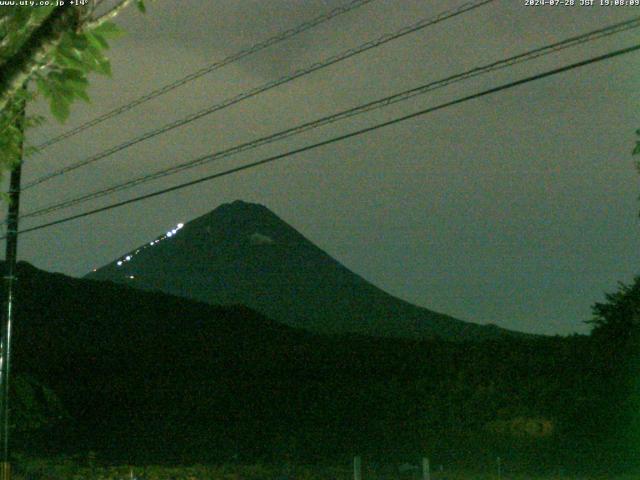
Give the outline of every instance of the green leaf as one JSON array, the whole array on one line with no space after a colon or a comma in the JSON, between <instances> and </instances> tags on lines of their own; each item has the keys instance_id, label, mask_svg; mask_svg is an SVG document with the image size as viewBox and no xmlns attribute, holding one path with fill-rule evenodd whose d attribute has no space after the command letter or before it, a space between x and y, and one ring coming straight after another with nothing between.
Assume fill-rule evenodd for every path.
<instances>
[{"instance_id":1,"label":"green leaf","mask_svg":"<svg viewBox=\"0 0 640 480\"><path fill-rule=\"evenodd\" d=\"M89 85L88 80L84 79L80 80L73 80L69 79L64 82L64 85L71 89L75 92L80 91L86 91L86 90L88 86Z\"/></svg>"},{"instance_id":2,"label":"green leaf","mask_svg":"<svg viewBox=\"0 0 640 480\"><path fill-rule=\"evenodd\" d=\"M638 141L637 140L636 145L632 153L632 155L635 155L640 154L640 141Z\"/></svg>"},{"instance_id":3,"label":"green leaf","mask_svg":"<svg viewBox=\"0 0 640 480\"><path fill-rule=\"evenodd\" d=\"M105 38L101 35L94 32L86 32L86 36L90 44L94 46L94 48L108 50L110 47L108 43Z\"/></svg>"},{"instance_id":4,"label":"green leaf","mask_svg":"<svg viewBox=\"0 0 640 480\"><path fill-rule=\"evenodd\" d=\"M42 77L38 77L36 80L36 83L39 90L46 98L50 98L52 95L52 93L47 81Z\"/></svg>"},{"instance_id":5,"label":"green leaf","mask_svg":"<svg viewBox=\"0 0 640 480\"><path fill-rule=\"evenodd\" d=\"M75 33L70 35L71 42L73 46L74 47L80 50L82 50L88 46L88 39L82 34L77 34Z\"/></svg>"},{"instance_id":6,"label":"green leaf","mask_svg":"<svg viewBox=\"0 0 640 480\"><path fill-rule=\"evenodd\" d=\"M65 100L69 104L74 100L75 94L73 88L63 83L57 82L52 82L52 85L54 93L51 98L57 98Z\"/></svg>"},{"instance_id":7,"label":"green leaf","mask_svg":"<svg viewBox=\"0 0 640 480\"><path fill-rule=\"evenodd\" d=\"M55 70L54 70L48 73L47 80L55 82L62 83L63 82L65 78L61 71Z\"/></svg>"},{"instance_id":8,"label":"green leaf","mask_svg":"<svg viewBox=\"0 0 640 480\"><path fill-rule=\"evenodd\" d=\"M77 81L82 81L87 82L84 72L77 69L70 68L66 68L60 71L64 81L68 80Z\"/></svg>"},{"instance_id":9,"label":"green leaf","mask_svg":"<svg viewBox=\"0 0 640 480\"><path fill-rule=\"evenodd\" d=\"M86 49L81 52L83 61L86 65L89 70L94 70L99 72L100 64L107 60L100 48L97 48L90 44Z\"/></svg>"},{"instance_id":10,"label":"green leaf","mask_svg":"<svg viewBox=\"0 0 640 480\"><path fill-rule=\"evenodd\" d=\"M31 128L39 126L43 124L45 120L44 116L38 115L30 115L25 118L25 128Z\"/></svg>"},{"instance_id":11,"label":"green leaf","mask_svg":"<svg viewBox=\"0 0 640 480\"><path fill-rule=\"evenodd\" d=\"M23 148L23 158L27 158L32 156L39 152L38 148L34 146L27 146Z\"/></svg>"},{"instance_id":12,"label":"green leaf","mask_svg":"<svg viewBox=\"0 0 640 480\"><path fill-rule=\"evenodd\" d=\"M54 116L58 121L63 122L68 118L70 111L69 107L69 103L62 97L55 96L51 98L50 107L51 111Z\"/></svg>"},{"instance_id":13,"label":"green leaf","mask_svg":"<svg viewBox=\"0 0 640 480\"><path fill-rule=\"evenodd\" d=\"M96 68L95 69L96 72L110 77L112 76L111 66L110 62L107 58L103 58L98 60L98 64Z\"/></svg>"},{"instance_id":14,"label":"green leaf","mask_svg":"<svg viewBox=\"0 0 640 480\"><path fill-rule=\"evenodd\" d=\"M92 71L96 71L99 67L101 61L105 58L100 51L93 48L89 48L82 52L82 61L85 67L88 72Z\"/></svg>"},{"instance_id":15,"label":"green leaf","mask_svg":"<svg viewBox=\"0 0 640 480\"><path fill-rule=\"evenodd\" d=\"M88 95L85 90L79 90L79 89L75 91L76 96L83 100L83 101L87 103L91 103L90 97Z\"/></svg>"},{"instance_id":16,"label":"green leaf","mask_svg":"<svg viewBox=\"0 0 640 480\"><path fill-rule=\"evenodd\" d=\"M66 66L78 69L85 72L89 72L89 68L84 64L82 52L70 46L66 46L60 45L56 52L55 58L57 63L61 64L62 66Z\"/></svg>"},{"instance_id":17,"label":"green leaf","mask_svg":"<svg viewBox=\"0 0 640 480\"><path fill-rule=\"evenodd\" d=\"M124 30L120 29L115 23L111 22L105 22L100 25L92 29L91 33L100 35L106 38L114 38L119 37L126 34Z\"/></svg>"},{"instance_id":18,"label":"green leaf","mask_svg":"<svg viewBox=\"0 0 640 480\"><path fill-rule=\"evenodd\" d=\"M62 36L59 43L59 47L57 48L71 48L74 46L73 45L70 34L66 33L62 35Z\"/></svg>"},{"instance_id":19,"label":"green leaf","mask_svg":"<svg viewBox=\"0 0 640 480\"><path fill-rule=\"evenodd\" d=\"M146 14L146 7L143 0L137 0L136 2L136 6L139 11L144 14L145 12Z\"/></svg>"}]
</instances>

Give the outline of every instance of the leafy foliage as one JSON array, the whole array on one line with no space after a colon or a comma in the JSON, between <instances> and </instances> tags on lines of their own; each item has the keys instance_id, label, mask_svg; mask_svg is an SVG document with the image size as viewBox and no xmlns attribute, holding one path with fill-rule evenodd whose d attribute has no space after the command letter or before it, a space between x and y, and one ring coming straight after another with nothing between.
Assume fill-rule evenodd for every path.
<instances>
[{"instance_id":1,"label":"leafy foliage","mask_svg":"<svg viewBox=\"0 0 640 480\"><path fill-rule=\"evenodd\" d=\"M9 9L6 8L0 11L0 39L2 39L0 46L0 64L9 60L18 53L33 31L53 12L54 6L44 6L37 8L23 6L20 6Z\"/></svg>"},{"instance_id":2,"label":"leafy foliage","mask_svg":"<svg viewBox=\"0 0 640 480\"><path fill-rule=\"evenodd\" d=\"M106 22L93 29L89 29L79 32L66 32L54 54L54 62L43 72L36 72L35 76L38 89L49 102L52 115L60 121L65 121L69 115L71 105L75 100L80 99L86 102L90 101L86 91L89 84L87 76L92 72L111 76L111 65L104 53L109 47L107 39L114 38L123 33L114 23Z\"/></svg>"},{"instance_id":3,"label":"leafy foliage","mask_svg":"<svg viewBox=\"0 0 640 480\"><path fill-rule=\"evenodd\" d=\"M146 8L145 4L143 0L137 0L136 2L136 6L141 13L146 13Z\"/></svg>"},{"instance_id":4,"label":"leafy foliage","mask_svg":"<svg viewBox=\"0 0 640 480\"><path fill-rule=\"evenodd\" d=\"M636 140L636 145L632 153L632 155L636 155L640 154L640 139ZM637 131L636 129L636 133L640 138L640 129L638 129Z\"/></svg>"},{"instance_id":5,"label":"leafy foliage","mask_svg":"<svg viewBox=\"0 0 640 480\"><path fill-rule=\"evenodd\" d=\"M44 121L42 117L28 116L21 121L23 105L41 95L49 102L51 115L62 123L69 117L71 105L77 100L90 101L87 91L89 84L88 75L94 73L111 76L111 65L105 53L109 48L109 41L123 33L114 23L91 18L91 11L86 7L43 6L38 8L27 6L18 6L0 10L0 69L28 57L32 67L27 80L35 80L25 89L19 89L0 110L0 173L11 169L25 155L32 153L33 149L22 152L23 131ZM48 26L56 11L63 8L74 8L79 12L79 20L64 27L47 48L33 49L26 48L44 27ZM146 11L144 1L136 0L136 6L142 12ZM122 0L117 6L122 7L128 4L129 0ZM115 7L109 18L120 11ZM2 90L0 95L5 95L8 90Z\"/></svg>"},{"instance_id":6,"label":"leafy foliage","mask_svg":"<svg viewBox=\"0 0 640 480\"><path fill-rule=\"evenodd\" d=\"M625 343L637 335L638 328L640 325L640 276L637 276L631 285L619 283L619 290L613 293L606 294L606 302L600 303L596 303L593 307L594 318L589 323L594 325L593 332L594 336L601 336L617 343Z\"/></svg>"},{"instance_id":7,"label":"leafy foliage","mask_svg":"<svg viewBox=\"0 0 640 480\"><path fill-rule=\"evenodd\" d=\"M594 319L589 323L594 325L591 338L594 347L593 354L598 360L597 387L601 388L604 393L600 402L595 402L591 408L593 417L607 418L604 440L608 443L607 450L618 452L620 456L633 457L640 439L640 280L638 275L630 285L620 283L617 292L606 294L606 301L593 306Z\"/></svg>"},{"instance_id":8,"label":"leafy foliage","mask_svg":"<svg viewBox=\"0 0 640 480\"><path fill-rule=\"evenodd\" d=\"M638 139L636 140L636 144L634 149L632 153L632 155L639 155L640 153L640 138ZM640 160L639 160L637 161L636 162L636 168L639 174L640 172ZM640 137L640 129L638 129L637 131L636 129L636 134Z\"/></svg>"},{"instance_id":9,"label":"leafy foliage","mask_svg":"<svg viewBox=\"0 0 640 480\"><path fill-rule=\"evenodd\" d=\"M588 338L507 338L488 342L456 343L439 340L418 341L349 335L323 336L292 329L239 307L216 307L154 292L138 291L112 283L77 279L42 272L20 263L19 307L16 311L16 324L21 326L21 336L16 336L14 370L46 382L59 396L73 418L77 436L60 427L47 445L63 444L72 451L94 449L104 460L134 462L221 462L239 456L240 461L289 458L299 461L346 461L355 451L382 461L420 453L444 463L480 462L509 453L509 463L541 469L579 457L570 446L581 447L580 461L587 466L586 450L597 433L589 414L598 398L608 399L592 378L599 359L588 350Z\"/></svg>"},{"instance_id":10,"label":"leafy foliage","mask_svg":"<svg viewBox=\"0 0 640 480\"><path fill-rule=\"evenodd\" d=\"M27 90L21 90L18 94L15 99L4 112L0 116L0 150L2 153L3 166L10 169L19 161L21 155L23 135L22 118L22 109L27 100L33 96Z\"/></svg>"}]
</instances>

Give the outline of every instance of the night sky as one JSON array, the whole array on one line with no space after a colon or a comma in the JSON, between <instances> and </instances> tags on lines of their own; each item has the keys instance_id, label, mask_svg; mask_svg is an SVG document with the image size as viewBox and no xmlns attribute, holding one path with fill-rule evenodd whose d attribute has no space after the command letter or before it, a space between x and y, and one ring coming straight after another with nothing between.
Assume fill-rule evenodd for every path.
<instances>
[{"instance_id":1,"label":"night sky","mask_svg":"<svg viewBox=\"0 0 640 480\"><path fill-rule=\"evenodd\" d=\"M20 237L19 257L42 269L80 276L171 228L236 199L264 204L347 267L388 292L419 305L469 321L546 334L586 333L591 305L639 272L640 248L638 233L638 177L631 154L640 120L638 77L639 53L632 53L476 100L238 174ZM528 7L523 0L502 0L410 35L280 87L24 192L22 212L120 182L145 172L190 159L415 86L639 15L640 7ZM116 20L129 34L112 42L113 78L92 77L91 105L75 104L70 119L63 127L52 121L29 135L33 145L251 45L346 3L342 0L156 0L143 16L132 7ZM26 161L24 182L352 47L463 3L458 1L377 0L292 39L218 71L56 145ZM45 217L22 222L28 227L272 155L546 70L639 43L639 31L633 30L458 84L367 114ZM32 110L46 112L43 103Z\"/></svg>"}]
</instances>

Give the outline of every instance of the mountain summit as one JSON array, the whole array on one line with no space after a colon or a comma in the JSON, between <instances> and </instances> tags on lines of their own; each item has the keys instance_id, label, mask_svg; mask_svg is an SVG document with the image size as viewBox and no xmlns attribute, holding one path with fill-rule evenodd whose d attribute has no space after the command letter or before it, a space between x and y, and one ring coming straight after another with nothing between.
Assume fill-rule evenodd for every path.
<instances>
[{"instance_id":1,"label":"mountain summit","mask_svg":"<svg viewBox=\"0 0 640 480\"><path fill-rule=\"evenodd\" d=\"M220 206L211 212L184 224L179 224L164 234L87 275L91 279L108 280L147 290L156 290L213 304L242 304L254 309L277 321L318 333L350 333L411 338L441 337L452 340L486 339L513 333L493 326L483 326L463 321L413 305L384 292L348 269L319 248L264 206L238 201Z\"/></svg>"}]
</instances>

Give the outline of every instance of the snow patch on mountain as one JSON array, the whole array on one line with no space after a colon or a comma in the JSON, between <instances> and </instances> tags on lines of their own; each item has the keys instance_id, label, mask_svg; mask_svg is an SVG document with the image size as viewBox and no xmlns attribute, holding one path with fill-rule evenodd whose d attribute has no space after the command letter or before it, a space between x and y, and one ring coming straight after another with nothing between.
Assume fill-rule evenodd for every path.
<instances>
[{"instance_id":1,"label":"snow patch on mountain","mask_svg":"<svg viewBox=\"0 0 640 480\"><path fill-rule=\"evenodd\" d=\"M275 243L273 239L271 237L256 232L249 237L250 244L253 245L267 245Z\"/></svg>"}]
</instances>

